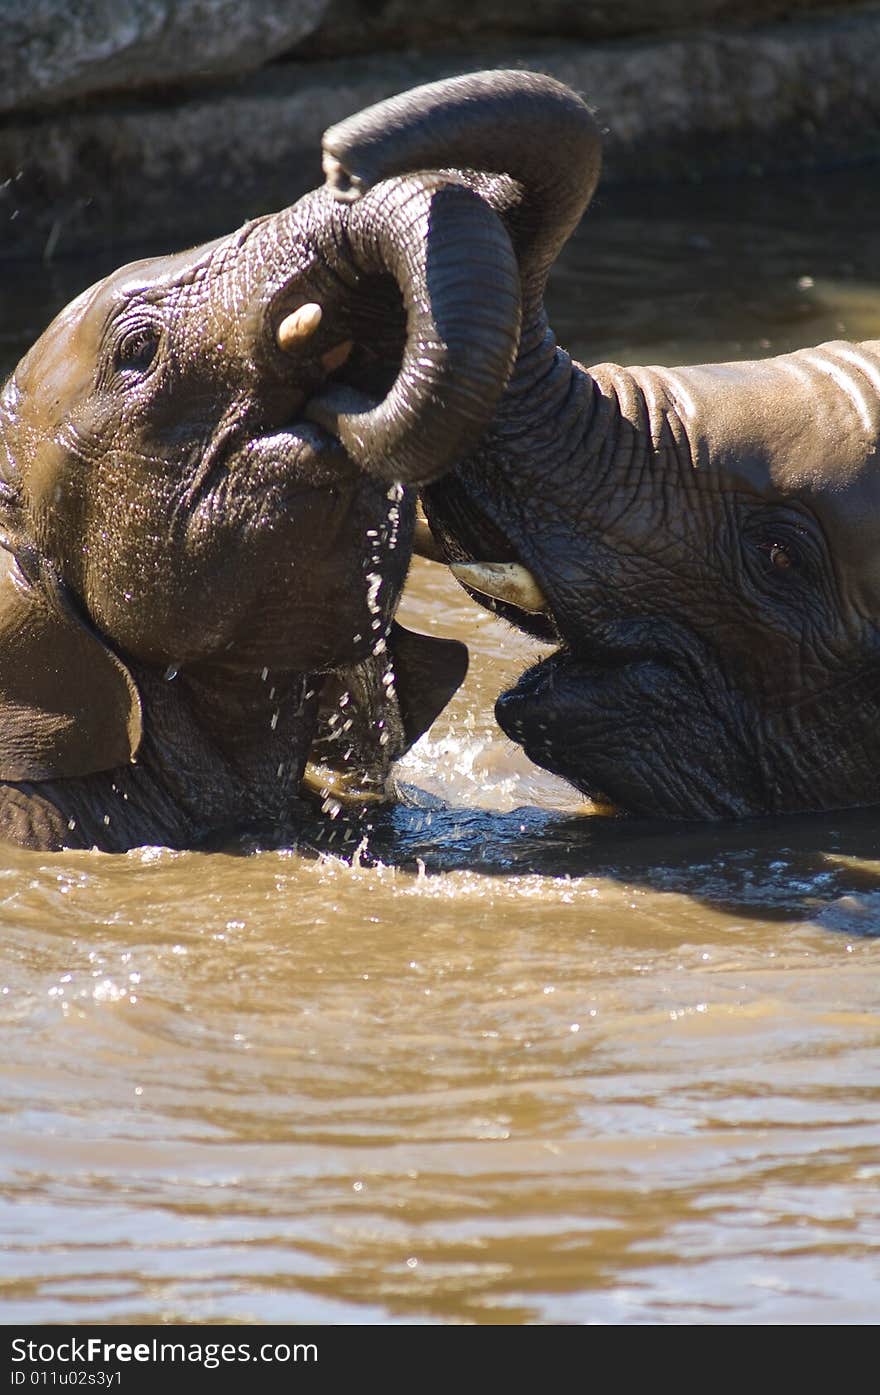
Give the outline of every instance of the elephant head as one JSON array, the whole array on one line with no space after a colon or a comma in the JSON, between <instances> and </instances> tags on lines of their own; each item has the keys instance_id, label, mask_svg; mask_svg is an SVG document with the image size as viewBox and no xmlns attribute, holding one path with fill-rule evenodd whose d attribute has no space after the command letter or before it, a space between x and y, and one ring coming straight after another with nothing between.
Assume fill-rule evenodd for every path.
<instances>
[{"instance_id":1,"label":"elephant head","mask_svg":"<svg viewBox=\"0 0 880 1395\"><path fill-rule=\"evenodd\" d=\"M130 845L132 841L190 842L218 825L277 817L299 785L326 677L373 660L386 670L393 614L409 561L414 485L435 476L478 439L493 412L516 353L519 322L518 274L508 236L495 214L473 193L432 176L390 179L353 207L321 191L197 250L128 265L83 293L57 317L18 366L0 394L0 787L0 829L22 842ZM344 370L350 407L336 439L302 416L308 399ZM401 696L402 740L413 740L432 703ZM437 681L446 696L462 674L461 656L446 649L451 676ZM96 806L123 786L126 807L98 814Z\"/></svg>"},{"instance_id":2,"label":"elephant head","mask_svg":"<svg viewBox=\"0 0 880 1395\"><path fill-rule=\"evenodd\" d=\"M420 168L461 164L484 174L462 174L504 217L523 266L523 322L519 358L492 424L470 455L425 490L425 506L435 540L472 595L522 629L557 645L556 651L499 698L495 712L502 727L535 761L616 807L642 815L709 818L870 805L880 800L880 343L831 344L766 361L677 369L582 367L555 345L541 304L548 263L592 194L598 167L598 137L585 108L573 94L532 74L481 74L417 91L329 133L335 152L367 188L374 168L386 178L395 167L395 152L413 142ZM430 129L454 133L432 150Z\"/></svg>"}]
</instances>

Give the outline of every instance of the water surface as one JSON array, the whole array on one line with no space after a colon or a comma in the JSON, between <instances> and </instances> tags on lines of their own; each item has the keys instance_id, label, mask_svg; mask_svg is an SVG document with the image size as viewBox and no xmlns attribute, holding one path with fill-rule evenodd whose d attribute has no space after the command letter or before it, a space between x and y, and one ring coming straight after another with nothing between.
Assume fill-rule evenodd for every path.
<instances>
[{"instance_id":1,"label":"water surface","mask_svg":"<svg viewBox=\"0 0 880 1395\"><path fill-rule=\"evenodd\" d=\"M467 639L474 659L466 687L401 768L407 800L368 829L339 817L328 830L344 858L277 850L245 856L142 850L123 856L5 852L0 860L0 1015L5 1039L0 1128L0 1319L6 1322L177 1321L576 1323L876 1323L880 1303L880 841L873 812L701 828L622 823L589 816L568 787L532 767L492 724L493 696L540 652L477 609L439 569L418 561L402 614L412 627ZM764 355L833 337L880 337L880 197L875 169L817 180L608 193L592 213L556 275L550 302L559 339L582 359L663 362ZM62 302L138 249L117 249L91 261L18 264L1 280L0 353L8 367Z\"/></svg>"}]
</instances>

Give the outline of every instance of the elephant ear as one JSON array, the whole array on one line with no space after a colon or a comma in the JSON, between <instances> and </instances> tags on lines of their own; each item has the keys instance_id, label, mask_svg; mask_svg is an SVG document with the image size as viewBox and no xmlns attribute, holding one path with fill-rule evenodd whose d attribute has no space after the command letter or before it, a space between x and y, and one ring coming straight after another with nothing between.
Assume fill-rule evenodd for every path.
<instances>
[{"instance_id":1,"label":"elephant ear","mask_svg":"<svg viewBox=\"0 0 880 1395\"><path fill-rule=\"evenodd\" d=\"M428 729L463 682L468 666L468 648L458 641L413 633L394 621L387 641L387 655L372 657L327 678L321 696L317 736L311 748L305 783L308 787L359 797L369 794L384 795L391 765L405 754ZM389 672L394 676L391 686L385 680Z\"/></svg>"},{"instance_id":2,"label":"elephant ear","mask_svg":"<svg viewBox=\"0 0 880 1395\"><path fill-rule=\"evenodd\" d=\"M406 743L404 753L427 731L464 681L468 667L468 647L459 641L415 633L394 622L390 639L400 713Z\"/></svg>"},{"instance_id":3,"label":"elephant ear","mask_svg":"<svg viewBox=\"0 0 880 1395\"><path fill-rule=\"evenodd\" d=\"M40 585L30 583L10 553L0 555L0 779L7 781L35 781L84 775L126 764L135 756L142 736L142 709L137 687L125 664L58 598L48 596Z\"/></svg>"}]
</instances>

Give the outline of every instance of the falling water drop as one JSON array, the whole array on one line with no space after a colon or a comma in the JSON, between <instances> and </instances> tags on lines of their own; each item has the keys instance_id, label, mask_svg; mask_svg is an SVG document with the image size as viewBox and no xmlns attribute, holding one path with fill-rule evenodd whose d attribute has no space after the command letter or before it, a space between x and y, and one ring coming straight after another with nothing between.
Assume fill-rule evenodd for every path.
<instances>
[{"instance_id":1,"label":"falling water drop","mask_svg":"<svg viewBox=\"0 0 880 1395\"><path fill-rule=\"evenodd\" d=\"M367 606L371 614L375 614L379 611L378 599L379 593L382 583L382 578L380 573L374 572L367 573L366 580L368 585L367 596Z\"/></svg>"}]
</instances>

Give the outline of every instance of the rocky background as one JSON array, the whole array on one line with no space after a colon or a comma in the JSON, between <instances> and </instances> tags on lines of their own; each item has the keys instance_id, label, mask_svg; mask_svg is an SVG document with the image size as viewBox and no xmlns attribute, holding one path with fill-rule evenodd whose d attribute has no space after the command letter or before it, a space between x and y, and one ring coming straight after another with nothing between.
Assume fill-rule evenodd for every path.
<instances>
[{"instance_id":1,"label":"rocky background","mask_svg":"<svg viewBox=\"0 0 880 1395\"><path fill-rule=\"evenodd\" d=\"M319 151L322 129L352 111L419 82L486 67L520 66L552 73L580 91L595 109L605 130L605 181L682 178L849 161L880 156L880 4L829 0L419 0L101 0L0 0L0 256L54 256L101 244L163 239L171 247L226 230L246 217L287 203L321 180Z\"/></svg>"}]
</instances>

